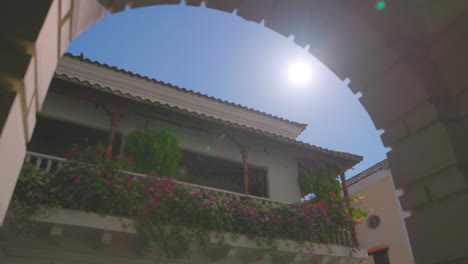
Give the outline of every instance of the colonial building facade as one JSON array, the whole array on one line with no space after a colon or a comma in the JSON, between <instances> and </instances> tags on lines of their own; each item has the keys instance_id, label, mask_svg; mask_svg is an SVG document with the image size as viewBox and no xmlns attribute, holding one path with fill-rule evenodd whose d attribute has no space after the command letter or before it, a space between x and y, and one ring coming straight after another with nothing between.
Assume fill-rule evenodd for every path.
<instances>
[{"instance_id":1,"label":"colonial building facade","mask_svg":"<svg viewBox=\"0 0 468 264\"><path fill-rule=\"evenodd\" d=\"M362 157L347 153L329 150L301 142L294 139L307 127L305 125L158 81L78 56L66 54L59 63L44 104L37 118L37 124L28 148L25 164L31 164L40 169L53 172L63 165L74 144L92 145L103 141L109 154L120 155L125 143L125 136L138 129L165 130L179 140L182 155L177 184L220 194L226 202L247 200L273 208L300 204L301 196L298 178L304 170L316 170L325 166L334 169L337 174L332 177L342 176L346 169L361 161ZM49 261L60 263L145 263L156 261L163 263L178 263L183 260L192 263L269 263L274 260L265 253L265 249L242 235L236 239L226 239L224 247L207 250L191 246L191 260L165 257L159 246L148 247L145 254L137 254L131 250L136 231L132 226L133 219L73 210L58 209L34 217L43 230L30 238L16 237L8 232L8 224L4 229L9 240L0 244L6 255L6 263L41 263ZM294 241L280 240L275 247L281 256L280 263L359 263L367 258L366 250L357 248L352 226L341 226L321 236L317 243L296 245ZM128 177L146 177L135 173L125 172ZM97 238L93 243L86 239L84 233ZM213 236L208 241L215 246L219 241Z\"/></svg>"}]
</instances>

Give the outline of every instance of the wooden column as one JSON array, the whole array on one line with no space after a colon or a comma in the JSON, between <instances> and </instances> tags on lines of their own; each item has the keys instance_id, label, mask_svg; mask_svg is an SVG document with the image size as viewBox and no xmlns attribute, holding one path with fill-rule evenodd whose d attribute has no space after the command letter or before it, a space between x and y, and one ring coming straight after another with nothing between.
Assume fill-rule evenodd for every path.
<instances>
[{"instance_id":1,"label":"wooden column","mask_svg":"<svg viewBox=\"0 0 468 264\"><path fill-rule=\"evenodd\" d=\"M248 136L242 135L237 134L235 135L230 134L229 136L232 140L239 148L242 155L243 163L243 173L244 189L244 193L248 195L249 193L249 184L248 163L248 153L251 147L253 147L254 143Z\"/></svg>"},{"instance_id":2,"label":"wooden column","mask_svg":"<svg viewBox=\"0 0 468 264\"><path fill-rule=\"evenodd\" d=\"M244 193L248 195L249 193L249 181L248 168L248 164L247 160L248 158L248 154L249 148L244 146L242 148L241 146L241 151L243 162L243 173L244 189Z\"/></svg>"},{"instance_id":3,"label":"wooden column","mask_svg":"<svg viewBox=\"0 0 468 264\"><path fill-rule=\"evenodd\" d=\"M340 174L340 178L341 180L343 193L346 203L347 207L350 213L352 210L350 200L349 193L346 181L344 172ZM350 227L351 237L353 244L357 245L357 240L355 226L353 223Z\"/></svg>"},{"instance_id":4,"label":"wooden column","mask_svg":"<svg viewBox=\"0 0 468 264\"><path fill-rule=\"evenodd\" d=\"M347 204L348 209L351 209L349 195L348 189L345 178L345 174L341 172L340 177L342 185L343 194Z\"/></svg>"},{"instance_id":5,"label":"wooden column","mask_svg":"<svg viewBox=\"0 0 468 264\"><path fill-rule=\"evenodd\" d=\"M118 125L120 121L128 112L128 110L124 108L115 105L109 104L105 104L105 108L109 116L110 116L111 124L108 136L108 144L106 150L106 151L110 156L112 153L113 149L113 145L115 137L116 130Z\"/></svg>"}]
</instances>

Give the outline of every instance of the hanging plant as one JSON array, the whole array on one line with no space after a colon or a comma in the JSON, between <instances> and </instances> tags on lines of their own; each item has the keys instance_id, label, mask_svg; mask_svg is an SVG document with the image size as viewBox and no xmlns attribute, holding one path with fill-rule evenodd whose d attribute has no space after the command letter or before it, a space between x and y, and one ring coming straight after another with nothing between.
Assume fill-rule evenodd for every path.
<instances>
[{"instance_id":1,"label":"hanging plant","mask_svg":"<svg viewBox=\"0 0 468 264\"><path fill-rule=\"evenodd\" d=\"M149 244L160 244L168 258L188 257L190 244L196 243L202 246L216 241L210 240L215 233L220 245L229 238L234 239L244 235L272 256L276 256L278 241L293 241L298 248L310 243L337 244L352 247L357 246L350 236L344 235L340 241L336 240L337 235L350 228L356 222L361 222L368 214L363 210L355 207L347 208L345 199L338 195L330 195L329 199L292 204L277 203L275 207L254 198L238 199L229 198L222 192L193 187L151 174L146 177L135 177L126 174L119 169L130 161L125 157L108 155L103 144L92 147L73 148L72 152L65 155L67 159L56 171L46 172L32 165L25 163L14 192L7 221L18 230L30 231L36 221L32 221L42 207L45 212L52 208L61 208L135 219L133 225L140 237L138 252L143 254ZM333 179L333 174L324 169L319 175ZM352 206L362 202L363 198L359 197L350 199ZM318 194L325 190L332 191L322 182ZM305 182L313 185L314 180Z\"/></svg>"},{"instance_id":2,"label":"hanging plant","mask_svg":"<svg viewBox=\"0 0 468 264\"><path fill-rule=\"evenodd\" d=\"M336 194L340 193L341 189L339 181L337 180L337 176L338 172L334 169L323 166L315 170L309 169L305 170L303 174L299 176L299 187L300 185L301 196L305 196L312 193L314 195L314 199L319 200L324 199L330 197L330 193Z\"/></svg>"},{"instance_id":3,"label":"hanging plant","mask_svg":"<svg viewBox=\"0 0 468 264\"><path fill-rule=\"evenodd\" d=\"M134 162L133 167L129 169L138 173L146 174L156 170L160 176L172 177L176 175L181 155L178 139L173 136L166 130L161 130L157 131L149 129L146 124L143 130L136 130L130 134L125 139L124 154L132 158Z\"/></svg>"}]
</instances>

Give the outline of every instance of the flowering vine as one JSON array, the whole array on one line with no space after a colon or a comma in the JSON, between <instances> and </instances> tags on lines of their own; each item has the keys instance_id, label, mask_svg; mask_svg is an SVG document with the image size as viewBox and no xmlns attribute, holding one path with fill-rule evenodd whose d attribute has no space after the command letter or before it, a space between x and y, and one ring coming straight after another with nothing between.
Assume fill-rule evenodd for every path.
<instances>
[{"instance_id":1,"label":"flowering vine","mask_svg":"<svg viewBox=\"0 0 468 264\"><path fill-rule=\"evenodd\" d=\"M301 244L308 242L317 243L339 244L350 247L355 247L350 231L350 227L365 216L365 212L358 209L348 209L344 199L334 193L330 193L330 199L317 201L306 201L302 203L267 205L256 199L243 197L233 199L220 192L199 188L189 187L167 178L161 178L154 172L145 177L137 177L126 174L121 169L131 166L132 159L106 155L104 146L98 145L81 149L75 148L67 157L67 161L54 173L45 172L25 164L14 193L10 219L16 225L24 227L32 223L31 218L39 208L48 208L55 207L99 213L99 214L133 218L135 227L141 237L143 244L152 242L161 244L169 257L177 256L181 251L186 251L192 242L196 242L202 245L208 243L212 232L216 233L223 240L226 233L245 235L274 254L278 240L289 240ZM353 198L353 202L359 203L362 198Z\"/></svg>"}]
</instances>

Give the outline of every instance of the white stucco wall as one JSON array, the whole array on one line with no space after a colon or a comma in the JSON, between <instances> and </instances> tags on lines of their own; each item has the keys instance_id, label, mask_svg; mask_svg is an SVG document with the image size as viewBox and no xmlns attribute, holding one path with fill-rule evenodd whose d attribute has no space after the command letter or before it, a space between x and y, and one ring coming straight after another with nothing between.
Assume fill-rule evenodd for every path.
<instances>
[{"instance_id":1,"label":"white stucco wall","mask_svg":"<svg viewBox=\"0 0 468 264\"><path fill-rule=\"evenodd\" d=\"M272 144L268 145L264 144L260 144L251 149L248 156L249 164L267 168L268 174L268 185L269 195L271 199L281 201L294 202L299 201L299 187L297 182L298 172L297 163L293 155ZM202 154L218 157L228 160L242 163L242 158L239 150L233 143L228 140L219 141L216 136L199 131L166 123L158 120L153 120L140 116L130 114L120 121L117 131L125 135L131 132L136 128L142 128L147 119L151 128L158 129L167 128L175 136L179 139L181 148ZM49 93L42 109L41 114L43 116L108 131L111 124L109 118L102 107L96 108L96 105L86 101L53 93ZM208 145L212 148L209 150L205 149Z\"/></svg>"}]
</instances>

